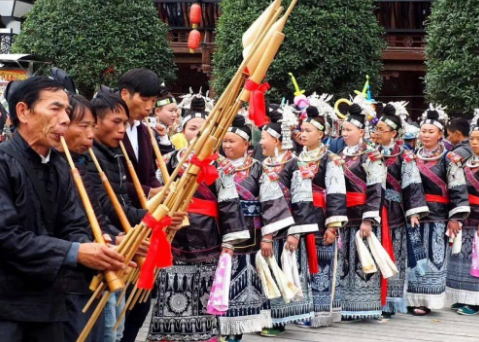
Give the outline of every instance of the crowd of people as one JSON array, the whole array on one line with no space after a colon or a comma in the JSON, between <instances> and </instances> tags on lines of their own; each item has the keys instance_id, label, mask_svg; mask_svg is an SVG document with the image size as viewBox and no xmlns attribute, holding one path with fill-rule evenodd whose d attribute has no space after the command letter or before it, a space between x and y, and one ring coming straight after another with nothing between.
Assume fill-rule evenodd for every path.
<instances>
[{"instance_id":1,"label":"crowd of people","mask_svg":"<svg viewBox=\"0 0 479 342\"><path fill-rule=\"evenodd\" d=\"M462 117L450 121L443 107L431 105L415 125L402 102L377 104L363 92L335 107L329 95L311 95L280 104L266 103L261 117L250 118L247 108L241 109L223 139L218 159L210 162L218 170L218 177L200 183L186 212L175 214L168 229L177 232L172 242L173 266L158 272L152 297L134 306L123 319L121 314L127 297L114 292L87 340L91 342L133 342L151 309L149 341L241 341L245 333L258 333L266 337L276 337L292 323L311 329L329 326L342 320L393 319L396 312L422 316L445 306L448 300L460 315L479 314L479 115L470 123ZM191 161L180 163L214 107L214 101L200 91L175 98L152 70L132 69L120 78L117 89L101 86L91 101L78 94L71 79L57 70L51 78L38 76L10 83L2 97L2 118L8 117L0 147L0 332L4 341L75 342L93 312L93 306L84 314L82 310L91 297L90 282L97 271L134 269L115 248L126 238L120 217L105 188L92 154L97 158L132 228L147 216L141 197L152 198L167 184L156 159L149 129L153 131L169 175L178 168L180 178ZM95 242L84 207L72 178L61 141L64 136L108 246ZM227 299L222 309L212 310L213 296L221 296L225 291ZM144 193L140 195L126 160L131 161ZM138 257L146 257L150 244L145 240L137 250Z\"/></svg>"}]
</instances>

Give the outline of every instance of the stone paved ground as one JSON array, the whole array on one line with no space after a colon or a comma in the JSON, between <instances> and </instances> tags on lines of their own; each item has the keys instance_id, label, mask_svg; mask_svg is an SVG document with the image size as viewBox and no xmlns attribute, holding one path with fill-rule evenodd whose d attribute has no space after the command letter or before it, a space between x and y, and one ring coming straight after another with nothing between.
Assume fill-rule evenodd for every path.
<instances>
[{"instance_id":1,"label":"stone paved ground","mask_svg":"<svg viewBox=\"0 0 479 342\"><path fill-rule=\"evenodd\" d=\"M479 315L467 317L459 315L447 308L424 317L416 317L402 314L398 315L388 322L380 322L372 320L349 323L340 323L327 328L313 329L306 329L288 325L286 333L277 338L265 338L258 335L245 335L242 342L283 342L290 341L313 342L367 342L371 341L380 342L479 342ZM140 333L136 342L146 342L150 318L148 318Z\"/></svg>"}]
</instances>

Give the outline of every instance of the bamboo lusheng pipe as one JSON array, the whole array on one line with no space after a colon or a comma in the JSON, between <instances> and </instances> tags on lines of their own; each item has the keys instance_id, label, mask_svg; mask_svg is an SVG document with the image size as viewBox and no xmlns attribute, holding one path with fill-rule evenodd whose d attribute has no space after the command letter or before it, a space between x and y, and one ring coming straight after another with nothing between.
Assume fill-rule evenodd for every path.
<instances>
[{"instance_id":1,"label":"bamboo lusheng pipe","mask_svg":"<svg viewBox=\"0 0 479 342\"><path fill-rule=\"evenodd\" d=\"M125 232L128 233L132 229L129 221L107 177L100 165L92 149L90 147L89 152L99 173L100 177L114 208L116 213ZM139 257L135 257L135 263L141 268L146 258ZM127 249L129 247L124 247Z\"/></svg>"},{"instance_id":2,"label":"bamboo lusheng pipe","mask_svg":"<svg viewBox=\"0 0 479 342\"><path fill-rule=\"evenodd\" d=\"M99 303L95 309L92 315L88 321L86 325L79 336L76 342L84 342L87 338L89 335L99 316L103 310L107 303L112 293L108 291L103 294L103 295Z\"/></svg>"},{"instance_id":3,"label":"bamboo lusheng pipe","mask_svg":"<svg viewBox=\"0 0 479 342\"><path fill-rule=\"evenodd\" d=\"M232 88L240 82L244 68L266 34L268 27L257 38L251 51L251 55L244 59L242 64L219 100L213 111L200 131L194 139L192 143L187 149L180 163L171 176L170 181L166 183L165 190L170 185L177 176L182 166L190 155L193 150L197 151L201 151L204 144L209 135L215 131L218 126L218 121L223 110L217 110L221 108L226 109L232 106L231 98L237 94L231 94ZM173 207L169 214L173 214L175 211L181 204L177 202L187 203L189 199L181 198L181 193L183 193L189 188L191 189L191 184L197 182L192 182L196 175L191 176L187 169L187 171L180 180L181 187L177 186L181 190L177 193L169 193L169 194L164 202L168 207ZM223 134L225 127L229 127L233 119L233 115L225 126L219 128L221 132L219 135ZM155 219L160 220L166 216L166 213L159 213L160 216L154 215ZM163 199L166 195L166 191L162 191L159 198ZM273 17L274 13L270 15ZM190 190L188 194L192 193Z\"/></svg>"},{"instance_id":4,"label":"bamboo lusheng pipe","mask_svg":"<svg viewBox=\"0 0 479 342\"><path fill-rule=\"evenodd\" d=\"M220 121L224 121L222 126L218 125L218 120L213 121L214 116L213 112L202 127L205 127L202 133L200 131L188 150L203 151L206 141L213 133L214 126L219 129L218 136L224 136L225 132L232 122L237 113L235 108L239 108L241 104L235 104L232 100L237 99L238 94L235 90L240 91L242 81L244 77L243 70L249 60L259 47L261 39L263 39L282 9L279 9L270 15L267 26L255 42L250 55L245 59L215 107L212 111L218 113L226 110L233 106L233 110L229 111L227 118L220 116ZM177 198L182 198L183 205L176 203L170 212L176 212L180 207L185 211L194 191L188 191L187 187L191 187L185 184L192 184L191 179L197 176L199 168L190 164L185 172L186 176L184 175L177 186L178 191ZM264 55L262 60L261 67L256 68L255 74L258 74L262 69L261 80L266 71L265 66L269 67L281 44L278 45L278 39L274 34L275 39L274 44L269 43L274 50ZM189 155L185 154L179 165L175 170L174 174L177 173ZM205 152L203 158L199 157L200 161L212 153L212 149ZM176 232L169 232L168 237L171 242ZM191 194L185 197L185 192ZM194 167L193 172L190 167ZM220 102L225 100L227 103ZM214 145L219 146L219 144Z\"/></svg>"},{"instance_id":5,"label":"bamboo lusheng pipe","mask_svg":"<svg viewBox=\"0 0 479 342\"><path fill-rule=\"evenodd\" d=\"M107 246L102 235L102 232L90 200L87 193L80 174L74 163L69 151L68 147L63 137L61 137L61 141L65 154L70 165L72 174L87 215L96 242L102 245ZM114 271L107 271L103 273L106 280L107 280L108 286L113 293L122 290L124 287L124 283L117 275Z\"/></svg>"},{"instance_id":6,"label":"bamboo lusheng pipe","mask_svg":"<svg viewBox=\"0 0 479 342\"><path fill-rule=\"evenodd\" d=\"M151 127L150 128L148 124L146 124L147 127L149 132L151 141L155 155L157 160L158 168L160 169L164 183L168 182L170 176L169 175L168 171L157 142L153 131Z\"/></svg>"},{"instance_id":7,"label":"bamboo lusheng pipe","mask_svg":"<svg viewBox=\"0 0 479 342\"><path fill-rule=\"evenodd\" d=\"M127 233L130 231L131 227L130 223L111 185L106 175L102 169L97 158L96 157L92 149L90 147L89 153L96 167L103 184L121 224L125 232Z\"/></svg>"},{"instance_id":8,"label":"bamboo lusheng pipe","mask_svg":"<svg viewBox=\"0 0 479 342\"><path fill-rule=\"evenodd\" d=\"M143 209L147 209L148 205L147 204L147 199L144 192L140 182L138 176L130 159L122 141L120 141L119 144L122 151L124 155L130 175L136 191L139 198L140 204Z\"/></svg>"}]
</instances>

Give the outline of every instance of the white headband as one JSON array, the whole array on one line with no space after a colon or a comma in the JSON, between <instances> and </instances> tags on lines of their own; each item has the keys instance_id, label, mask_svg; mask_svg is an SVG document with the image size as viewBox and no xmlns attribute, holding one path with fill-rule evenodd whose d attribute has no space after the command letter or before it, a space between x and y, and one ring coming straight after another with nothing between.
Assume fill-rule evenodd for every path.
<instances>
[{"instance_id":1,"label":"white headband","mask_svg":"<svg viewBox=\"0 0 479 342\"><path fill-rule=\"evenodd\" d=\"M280 139L281 138L281 134L280 134L268 126L265 126L262 130L266 132L277 139Z\"/></svg>"},{"instance_id":2,"label":"white headband","mask_svg":"<svg viewBox=\"0 0 479 342\"><path fill-rule=\"evenodd\" d=\"M318 130L323 131L324 131L324 127L321 123L316 120L314 120L309 118L304 121L308 123L309 123L318 129Z\"/></svg>"},{"instance_id":3,"label":"white headband","mask_svg":"<svg viewBox=\"0 0 479 342\"><path fill-rule=\"evenodd\" d=\"M247 133L240 129L235 127L230 127L229 129L228 127L228 132L230 132L236 134L242 138L247 141L250 141L250 137Z\"/></svg>"},{"instance_id":4,"label":"white headband","mask_svg":"<svg viewBox=\"0 0 479 342\"><path fill-rule=\"evenodd\" d=\"M381 121L384 122L395 130L397 130L398 126L398 125L391 120L387 118L381 118L380 122Z\"/></svg>"},{"instance_id":5,"label":"white headband","mask_svg":"<svg viewBox=\"0 0 479 342\"><path fill-rule=\"evenodd\" d=\"M364 127L364 124L363 124L359 121L353 118L349 117L345 120L351 123L357 127L361 129Z\"/></svg>"},{"instance_id":6,"label":"white headband","mask_svg":"<svg viewBox=\"0 0 479 342\"><path fill-rule=\"evenodd\" d=\"M444 129L444 127L439 121L430 119L428 119L424 120L421 124L421 126L425 124L430 124L434 125L440 129L442 132Z\"/></svg>"}]
</instances>

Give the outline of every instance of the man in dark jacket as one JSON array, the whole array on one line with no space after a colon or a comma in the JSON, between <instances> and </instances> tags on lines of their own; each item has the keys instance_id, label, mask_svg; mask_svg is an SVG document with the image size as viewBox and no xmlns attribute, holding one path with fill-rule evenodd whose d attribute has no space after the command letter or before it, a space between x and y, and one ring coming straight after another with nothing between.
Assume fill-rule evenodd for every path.
<instances>
[{"instance_id":1,"label":"man in dark jacket","mask_svg":"<svg viewBox=\"0 0 479 342\"><path fill-rule=\"evenodd\" d=\"M45 77L34 77L22 82L9 99L10 116L17 132L13 139L0 145L0 238L0 337L6 341L29 341L50 342L63 341L63 321L67 320L62 273L63 266L75 267L79 265L100 270L115 270L124 269L124 258L113 250L90 241L89 227L84 214L78 203L72 180L65 161L51 148L59 144L61 136L65 134L69 121L67 113L69 106L67 95L60 84Z\"/></svg>"},{"instance_id":2,"label":"man in dark jacket","mask_svg":"<svg viewBox=\"0 0 479 342\"><path fill-rule=\"evenodd\" d=\"M448 140L452 143L453 147L452 151L458 154L465 160L469 158L472 154L472 153L469 141L469 135L470 127L469 123L466 119L462 118L456 118L451 121L447 128Z\"/></svg>"},{"instance_id":3,"label":"man in dark jacket","mask_svg":"<svg viewBox=\"0 0 479 342\"><path fill-rule=\"evenodd\" d=\"M133 164L145 194L149 199L161 190L160 183L156 177L155 171L156 171L153 148L150 134L147 127L142 121L146 119L152 111L156 103L157 98L161 93L163 88L160 84L160 79L153 71L144 69L133 69L124 74L119 81L119 93L122 99L126 102L129 112L129 117L123 142L129 157ZM131 175L127 172L128 186L128 193L135 206L140 207L138 195L132 181Z\"/></svg>"}]
</instances>

